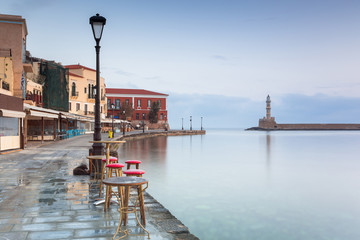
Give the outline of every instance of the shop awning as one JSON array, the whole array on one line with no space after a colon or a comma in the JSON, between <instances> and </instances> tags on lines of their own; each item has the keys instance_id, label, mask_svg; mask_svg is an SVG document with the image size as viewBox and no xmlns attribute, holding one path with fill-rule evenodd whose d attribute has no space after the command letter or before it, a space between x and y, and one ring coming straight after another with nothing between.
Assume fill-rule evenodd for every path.
<instances>
[{"instance_id":1,"label":"shop awning","mask_svg":"<svg viewBox=\"0 0 360 240\"><path fill-rule=\"evenodd\" d=\"M50 113L42 112L38 111L30 110L30 116L40 117L51 118L57 119L59 117L57 116L59 115Z\"/></svg>"},{"instance_id":2,"label":"shop awning","mask_svg":"<svg viewBox=\"0 0 360 240\"><path fill-rule=\"evenodd\" d=\"M4 109L0 109L0 116L3 117L8 117L19 118L23 118L27 115L23 112L17 111L8 110Z\"/></svg>"}]
</instances>

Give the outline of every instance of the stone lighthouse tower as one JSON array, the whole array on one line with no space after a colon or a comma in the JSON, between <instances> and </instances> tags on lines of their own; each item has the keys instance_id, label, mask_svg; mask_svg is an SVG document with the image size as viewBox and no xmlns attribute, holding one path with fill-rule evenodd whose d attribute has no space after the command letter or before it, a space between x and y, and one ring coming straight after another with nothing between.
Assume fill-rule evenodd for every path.
<instances>
[{"instance_id":1,"label":"stone lighthouse tower","mask_svg":"<svg viewBox=\"0 0 360 240\"><path fill-rule=\"evenodd\" d=\"M269 95L267 96L266 105L266 119L269 120L271 119L271 100Z\"/></svg>"},{"instance_id":2,"label":"stone lighthouse tower","mask_svg":"<svg viewBox=\"0 0 360 240\"><path fill-rule=\"evenodd\" d=\"M266 129L273 129L277 128L276 124L275 119L274 117L271 117L271 100L269 94L266 99L266 117L259 119L259 128Z\"/></svg>"}]
</instances>

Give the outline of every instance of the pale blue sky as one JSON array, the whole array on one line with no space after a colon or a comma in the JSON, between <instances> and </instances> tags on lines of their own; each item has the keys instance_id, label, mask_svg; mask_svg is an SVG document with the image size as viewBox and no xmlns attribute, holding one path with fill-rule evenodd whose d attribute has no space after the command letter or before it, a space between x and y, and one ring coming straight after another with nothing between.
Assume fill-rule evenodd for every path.
<instances>
[{"instance_id":1,"label":"pale blue sky","mask_svg":"<svg viewBox=\"0 0 360 240\"><path fill-rule=\"evenodd\" d=\"M358 122L360 113L357 109L360 89L359 73L360 59L360 2L343 0L301 1L267 1L263 0L243 1L186 0L178 1L165 0L91 1L2 0L1 13L20 15L26 18L29 32L27 49L35 56L68 64L78 63L95 68L95 46L88 18L97 13L108 18L101 42L101 71L108 87L131 88L141 88L170 94L168 104L170 124L175 128L181 127L181 118L192 115L198 119L203 116L205 126L247 127L256 125L258 120L265 115L265 99L268 93L272 96L274 114L278 122ZM194 126L200 125L194 121Z\"/></svg>"}]
</instances>

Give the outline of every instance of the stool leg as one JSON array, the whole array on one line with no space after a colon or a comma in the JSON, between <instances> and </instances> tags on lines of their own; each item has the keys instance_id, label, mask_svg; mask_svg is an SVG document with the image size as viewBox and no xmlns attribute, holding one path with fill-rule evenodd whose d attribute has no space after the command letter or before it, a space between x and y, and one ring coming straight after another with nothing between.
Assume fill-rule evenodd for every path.
<instances>
[{"instance_id":1,"label":"stool leg","mask_svg":"<svg viewBox=\"0 0 360 240\"><path fill-rule=\"evenodd\" d=\"M103 164L101 176L100 186L99 197L101 197L102 188L102 184L104 176L105 170L105 165L107 164L101 163Z\"/></svg>"}]
</instances>

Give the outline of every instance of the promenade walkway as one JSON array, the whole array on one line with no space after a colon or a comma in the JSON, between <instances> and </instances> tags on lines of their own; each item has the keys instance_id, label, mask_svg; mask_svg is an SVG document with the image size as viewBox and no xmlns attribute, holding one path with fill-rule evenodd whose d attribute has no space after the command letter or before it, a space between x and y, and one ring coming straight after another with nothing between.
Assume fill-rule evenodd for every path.
<instances>
[{"instance_id":1,"label":"promenade walkway","mask_svg":"<svg viewBox=\"0 0 360 240\"><path fill-rule=\"evenodd\" d=\"M93 203L98 195L98 185L89 180L89 176L73 176L72 170L82 163L88 163L86 157L91 144L87 142L92 139L92 134L88 134L69 139L55 142L40 144L30 144L27 149L9 154L0 155L0 240L57 239L91 239L100 240L111 239L116 230L119 217L116 205L111 205L110 211L104 212L103 205L94 206ZM148 194L145 194L145 204L147 211L147 229L150 233L151 239L198 239L189 233L188 229L165 208ZM135 233L141 232L134 217L130 215L129 228ZM147 236L129 236L124 239L147 239ZM107 139L107 134L103 134L103 139Z\"/></svg>"}]
</instances>

